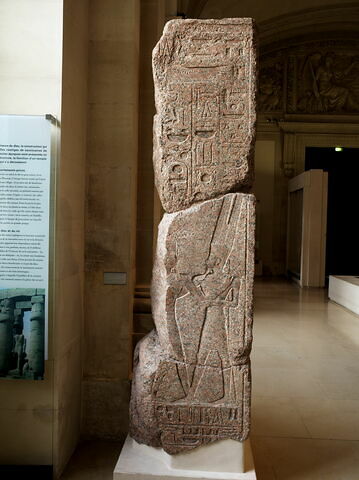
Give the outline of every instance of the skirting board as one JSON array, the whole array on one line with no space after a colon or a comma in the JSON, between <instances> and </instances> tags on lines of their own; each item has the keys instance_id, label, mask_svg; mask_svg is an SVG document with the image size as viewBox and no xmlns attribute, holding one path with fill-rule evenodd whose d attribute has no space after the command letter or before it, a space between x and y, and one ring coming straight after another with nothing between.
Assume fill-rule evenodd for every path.
<instances>
[{"instance_id":1,"label":"skirting board","mask_svg":"<svg viewBox=\"0 0 359 480\"><path fill-rule=\"evenodd\" d=\"M199 448L188 453L177 455L173 457L169 455L162 449L139 444L128 436L122 450L114 471L113 480L215 480L256 480L256 476L249 439L242 444L233 440L223 440ZM240 473L243 463L245 473ZM220 471L222 469L228 470L226 472ZM238 470L234 471L237 465Z\"/></svg>"},{"instance_id":2,"label":"skirting board","mask_svg":"<svg viewBox=\"0 0 359 480\"><path fill-rule=\"evenodd\" d=\"M359 314L359 278L352 276L329 276L329 290L328 295L330 299L357 314Z\"/></svg>"}]
</instances>

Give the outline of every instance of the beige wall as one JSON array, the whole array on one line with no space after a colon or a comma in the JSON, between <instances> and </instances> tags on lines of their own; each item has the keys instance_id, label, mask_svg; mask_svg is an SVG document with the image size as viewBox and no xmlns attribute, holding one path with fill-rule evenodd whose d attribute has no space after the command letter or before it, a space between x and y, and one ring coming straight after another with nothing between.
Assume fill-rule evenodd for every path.
<instances>
[{"instance_id":1,"label":"beige wall","mask_svg":"<svg viewBox=\"0 0 359 480\"><path fill-rule=\"evenodd\" d=\"M61 66L62 44L62 0L55 1L39 0L1 0L0 5L0 114L41 114L52 113L59 118L61 109ZM54 375L54 352L51 333L49 343L49 359L46 363L45 381L21 381L0 379L0 427L1 435L0 464L53 464L53 433L54 405L53 397Z\"/></svg>"},{"instance_id":2,"label":"beige wall","mask_svg":"<svg viewBox=\"0 0 359 480\"><path fill-rule=\"evenodd\" d=\"M257 138L255 150L255 179L253 190L258 201L256 234L257 246L257 260L261 261L263 275L281 275L285 273L286 253L287 213L287 192L288 178L284 175L283 164L283 149L281 132L275 124L268 125L259 121L257 125Z\"/></svg>"},{"instance_id":3,"label":"beige wall","mask_svg":"<svg viewBox=\"0 0 359 480\"><path fill-rule=\"evenodd\" d=\"M64 0L63 31L62 97L61 114L61 153L58 176L55 256L56 254L54 321L55 368L54 383L54 468L56 476L62 471L77 444L80 435L81 421L82 351L84 307L84 246L86 142L87 122L87 83L88 61L88 0Z\"/></svg>"},{"instance_id":4,"label":"beige wall","mask_svg":"<svg viewBox=\"0 0 359 480\"><path fill-rule=\"evenodd\" d=\"M90 0L89 21L90 43L89 47L88 146L86 183L86 262L84 339L83 432L86 436L118 437L127 433L127 417L129 390L130 327L132 318L135 258L136 200L138 137L139 34L139 0ZM127 285L103 285L103 272L127 272Z\"/></svg>"},{"instance_id":5,"label":"beige wall","mask_svg":"<svg viewBox=\"0 0 359 480\"><path fill-rule=\"evenodd\" d=\"M152 269L152 255L154 248L154 223L156 223L154 182L152 156L152 132L153 116L155 112L152 70L152 51L162 33L163 26L165 22L165 9L164 0L141 0L141 11L140 24L141 28L140 43L140 78L139 101L139 145L137 199L137 236L136 259L136 284L141 286L150 284Z\"/></svg>"},{"instance_id":6,"label":"beige wall","mask_svg":"<svg viewBox=\"0 0 359 480\"><path fill-rule=\"evenodd\" d=\"M84 193L87 101L87 0L74 1L68 0L1 0L0 5L0 114L42 114L51 113L61 121L61 133L58 139L56 215L55 226L55 242L53 287L55 292L53 299L53 311L49 313L49 359L46 363L45 381L0 380L0 429L1 433L0 464L28 464L53 465L56 476L61 472L77 443L80 431L82 366L81 349L83 311L84 243Z\"/></svg>"},{"instance_id":7,"label":"beige wall","mask_svg":"<svg viewBox=\"0 0 359 480\"><path fill-rule=\"evenodd\" d=\"M272 140L257 140L255 148L255 180L253 190L257 200L257 218L256 233L257 255L258 259L263 263L263 274L271 274L273 269L273 234L274 212L274 181L275 159L275 142Z\"/></svg>"},{"instance_id":8,"label":"beige wall","mask_svg":"<svg viewBox=\"0 0 359 480\"><path fill-rule=\"evenodd\" d=\"M61 106L61 63L62 41L62 10L63 0L1 0L0 5L0 112L4 114L40 114L51 113L59 118Z\"/></svg>"}]
</instances>

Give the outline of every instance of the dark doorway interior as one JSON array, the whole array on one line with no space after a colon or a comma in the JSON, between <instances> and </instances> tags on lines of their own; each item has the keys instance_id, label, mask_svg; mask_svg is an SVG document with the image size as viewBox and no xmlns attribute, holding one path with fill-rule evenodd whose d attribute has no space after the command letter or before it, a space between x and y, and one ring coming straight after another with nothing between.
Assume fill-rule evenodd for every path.
<instances>
[{"instance_id":1,"label":"dark doorway interior","mask_svg":"<svg viewBox=\"0 0 359 480\"><path fill-rule=\"evenodd\" d=\"M328 205L326 259L326 275L359 275L359 261L357 227L357 217L359 170L359 148L343 148L337 151L333 148L306 147L305 170L320 169L328 172Z\"/></svg>"}]
</instances>

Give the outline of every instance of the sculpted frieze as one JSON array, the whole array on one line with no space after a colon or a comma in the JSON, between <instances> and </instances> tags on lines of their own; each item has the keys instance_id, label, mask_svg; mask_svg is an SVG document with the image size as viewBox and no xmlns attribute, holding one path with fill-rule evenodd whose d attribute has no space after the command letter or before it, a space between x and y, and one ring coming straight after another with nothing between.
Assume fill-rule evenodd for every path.
<instances>
[{"instance_id":1,"label":"sculpted frieze","mask_svg":"<svg viewBox=\"0 0 359 480\"><path fill-rule=\"evenodd\" d=\"M275 112L302 114L359 114L359 45L357 41L348 42L334 40L308 43L304 45L285 47L275 53L261 55L260 61L259 90L258 99L259 111L264 113Z\"/></svg>"},{"instance_id":2,"label":"sculpted frieze","mask_svg":"<svg viewBox=\"0 0 359 480\"><path fill-rule=\"evenodd\" d=\"M298 59L298 69L301 73L302 82L297 82L297 111L305 113L347 113L359 111L359 51L358 56L342 55L337 55L332 52L320 53L322 52L316 52L310 54L303 59Z\"/></svg>"}]
</instances>

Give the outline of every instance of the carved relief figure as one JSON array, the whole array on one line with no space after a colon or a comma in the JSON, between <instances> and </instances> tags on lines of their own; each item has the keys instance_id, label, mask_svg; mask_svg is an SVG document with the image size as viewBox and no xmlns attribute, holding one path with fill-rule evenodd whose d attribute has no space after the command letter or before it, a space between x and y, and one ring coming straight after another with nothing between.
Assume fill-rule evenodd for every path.
<instances>
[{"instance_id":1,"label":"carved relief figure","mask_svg":"<svg viewBox=\"0 0 359 480\"><path fill-rule=\"evenodd\" d=\"M308 70L311 80L311 88L307 90L305 95L299 99L298 106L298 110L310 113L318 113L350 111L355 111L359 109L359 103L356 97L356 90L359 86L358 80L351 75L359 68L359 63L356 58L352 58L348 66L340 68L335 62L335 57L333 53L327 53L323 55L319 53L315 53L308 56L305 61L302 70L304 76Z\"/></svg>"},{"instance_id":2,"label":"carved relief figure","mask_svg":"<svg viewBox=\"0 0 359 480\"><path fill-rule=\"evenodd\" d=\"M283 108L282 102L283 90L283 66L282 62L278 62L271 66L264 68L260 71L259 78L258 108L261 112L272 111L277 111Z\"/></svg>"},{"instance_id":3,"label":"carved relief figure","mask_svg":"<svg viewBox=\"0 0 359 480\"><path fill-rule=\"evenodd\" d=\"M152 289L153 316L156 326L156 335L146 341L160 345L163 353L153 375L153 381L148 383L146 402L152 403L157 426L160 444L171 454L222 438L244 439L248 433L249 423L249 371L248 358L251 346L252 298L254 239L254 196L246 194L228 194L222 197L204 202L186 210L165 216L161 223L159 231L159 242L153 274ZM193 425L198 429L186 433L180 420L175 421L171 418L178 413L179 408L188 415L188 407L194 415L198 406L210 408L214 404L218 412L229 407L233 408L235 420L233 424L218 424L215 432L204 434L199 425L208 425L209 419ZM139 388L135 382L143 382L143 372L137 370L133 389ZM133 422L131 435L139 437ZM147 363L141 357L144 353L138 351L140 363ZM141 429L146 420L141 414ZM146 342L142 342L140 349L145 349ZM167 415L168 410L172 412L172 417ZM136 407L132 398L132 408Z\"/></svg>"},{"instance_id":4,"label":"carved relief figure","mask_svg":"<svg viewBox=\"0 0 359 480\"><path fill-rule=\"evenodd\" d=\"M200 242L192 243L193 236L190 222L179 218L172 228L176 228L175 232L168 231L168 258L166 259L169 285L167 296L167 334L170 347L169 356L175 360L185 364L185 374L178 382L178 398L190 398L207 402L216 401L235 392L231 372L227 370L238 363L240 357L244 362L247 346L239 347L240 340L232 330L230 318L238 306L240 289L245 290L245 260L246 250L238 245L242 236L246 235L247 207L246 199L229 195L209 205L203 205L200 213L207 223L203 225L204 234ZM196 365L217 367L216 374L223 388L214 393L204 395L202 383L206 380L203 369L196 369ZM168 390L157 381L156 390L157 397L167 398ZM164 327L158 324L158 332ZM163 318L158 319L159 323L163 324ZM154 315L156 321L156 309Z\"/></svg>"}]
</instances>

